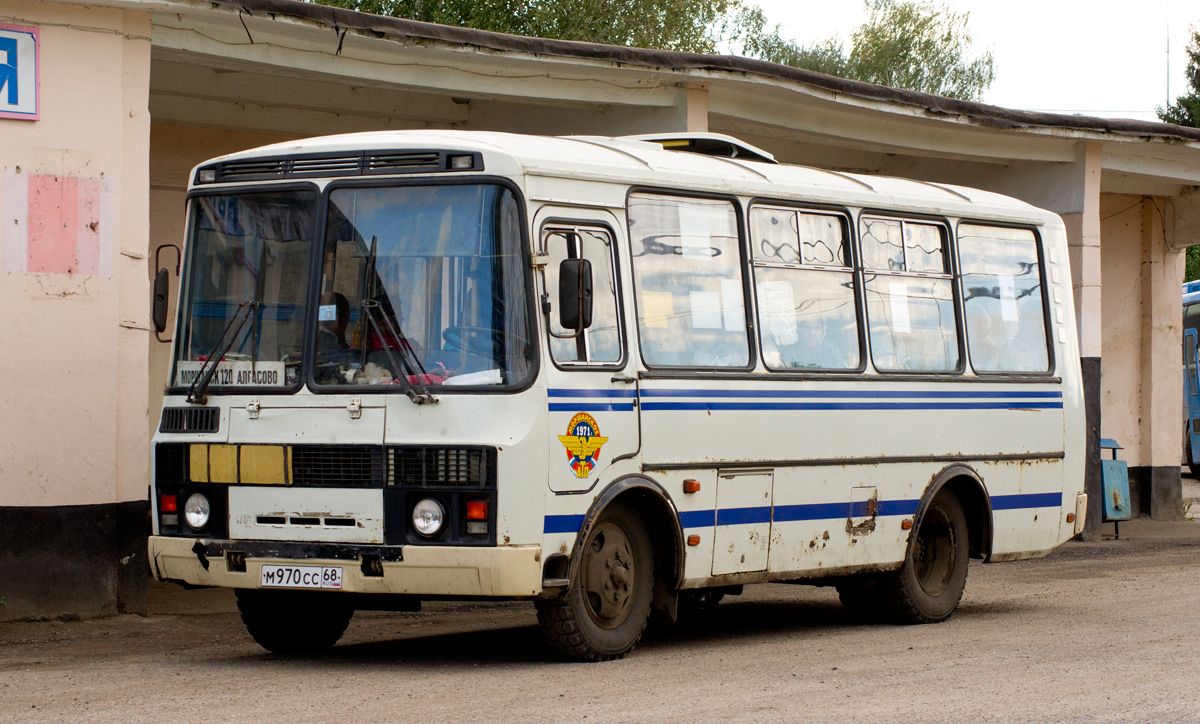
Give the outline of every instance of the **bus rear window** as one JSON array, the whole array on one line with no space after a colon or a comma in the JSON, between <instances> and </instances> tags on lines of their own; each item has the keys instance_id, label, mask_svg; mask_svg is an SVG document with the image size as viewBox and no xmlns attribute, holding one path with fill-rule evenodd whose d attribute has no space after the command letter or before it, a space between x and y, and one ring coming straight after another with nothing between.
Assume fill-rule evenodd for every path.
<instances>
[{"instance_id":1,"label":"bus rear window","mask_svg":"<svg viewBox=\"0 0 1200 724\"><path fill-rule=\"evenodd\" d=\"M1041 277L1036 237L1031 230L964 224L959 226L958 238L968 349L973 369L984 373L1048 371L1049 361Z\"/></svg>"}]
</instances>

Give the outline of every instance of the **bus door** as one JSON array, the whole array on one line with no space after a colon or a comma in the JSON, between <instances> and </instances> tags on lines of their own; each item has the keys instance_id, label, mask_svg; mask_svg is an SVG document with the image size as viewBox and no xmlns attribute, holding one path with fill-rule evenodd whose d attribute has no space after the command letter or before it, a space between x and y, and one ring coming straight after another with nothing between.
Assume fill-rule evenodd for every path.
<instances>
[{"instance_id":1,"label":"bus door","mask_svg":"<svg viewBox=\"0 0 1200 724\"><path fill-rule=\"evenodd\" d=\"M541 252L546 262L543 268L542 308L547 311L548 346L551 364L547 366L548 444L550 449L549 486L555 493L591 490L615 459L627 457L638 451L637 376L628 370L629 358L620 309L619 278L614 219L605 211L572 209L569 216L558 216L567 209L544 210L539 215ZM593 311L589 326L579 331L561 326L559 292L564 260L586 260L585 270L589 272ZM570 222L558 222L557 218L572 218ZM573 273L584 275L577 264Z\"/></svg>"},{"instance_id":2,"label":"bus door","mask_svg":"<svg viewBox=\"0 0 1200 724\"><path fill-rule=\"evenodd\" d=\"M767 568L770 536L773 475L771 470L719 470L717 476L714 545L712 575L761 571Z\"/></svg>"},{"instance_id":3,"label":"bus door","mask_svg":"<svg viewBox=\"0 0 1200 724\"><path fill-rule=\"evenodd\" d=\"M1192 464L1200 462L1197 457L1200 446L1200 400L1200 381L1197 360L1198 355L1197 342L1197 332L1194 328L1186 331L1184 339L1184 354L1186 382L1184 388L1186 411L1186 429L1190 446L1191 456L1187 463Z\"/></svg>"}]
</instances>

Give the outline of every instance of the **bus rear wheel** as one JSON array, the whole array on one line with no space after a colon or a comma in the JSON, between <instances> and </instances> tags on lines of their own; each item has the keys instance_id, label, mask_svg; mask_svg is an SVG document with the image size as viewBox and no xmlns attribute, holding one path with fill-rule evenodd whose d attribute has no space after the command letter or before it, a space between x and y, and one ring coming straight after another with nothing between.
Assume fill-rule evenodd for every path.
<instances>
[{"instance_id":1,"label":"bus rear wheel","mask_svg":"<svg viewBox=\"0 0 1200 724\"><path fill-rule=\"evenodd\" d=\"M1193 462L1193 455L1190 430L1188 428L1189 423L1185 422L1185 442L1186 464L1192 478L1200 480L1200 463Z\"/></svg>"},{"instance_id":2,"label":"bus rear wheel","mask_svg":"<svg viewBox=\"0 0 1200 724\"><path fill-rule=\"evenodd\" d=\"M956 495L942 492L926 508L909 547L905 562L900 570L879 579L879 589L890 619L896 622L908 624L940 622L948 618L959 603L965 586L969 553L966 517Z\"/></svg>"},{"instance_id":3,"label":"bus rear wheel","mask_svg":"<svg viewBox=\"0 0 1200 724\"><path fill-rule=\"evenodd\" d=\"M602 661L620 658L629 653L640 639L649 618L653 583L653 562L650 539L640 518L623 506L605 511L592 527L579 551L580 559L571 578L566 594L556 600L536 600L539 625L546 640L555 651L568 658L583 661Z\"/></svg>"},{"instance_id":4,"label":"bus rear wheel","mask_svg":"<svg viewBox=\"0 0 1200 724\"><path fill-rule=\"evenodd\" d=\"M236 595L238 608L243 622L253 639L265 649L280 654L316 653L330 648L341 638L353 614L353 609L338 602L336 593L319 593L303 591L278 591L247 589L236 589Z\"/></svg>"}]
</instances>

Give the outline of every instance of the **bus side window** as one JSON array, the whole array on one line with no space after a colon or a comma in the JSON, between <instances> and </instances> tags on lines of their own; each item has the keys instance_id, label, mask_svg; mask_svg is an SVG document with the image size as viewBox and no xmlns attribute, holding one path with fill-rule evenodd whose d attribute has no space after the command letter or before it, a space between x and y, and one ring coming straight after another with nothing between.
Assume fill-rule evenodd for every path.
<instances>
[{"instance_id":1,"label":"bus side window","mask_svg":"<svg viewBox=\"0 0 1200 724\"><path fill-rule=\"evenodd\" d=\"M808 369L846 370L859 368L861 359L854 279L848 252L847 225L844 217L832 214L805 213L795 209L757 206L750 211L751 250L754 262L756 294L764 362L769 369Z\"/></svg>"},{"instance_id":2,"label":"bus side window","mask_svg":"<svg viewBox=\"0 0 1200 724\"><path fill-rule=\"evenodd\" d=\"M623 346L619 321L612 236L605 230L581 228L550 228L543 231L544 246L549 258L545 270L546 290L552 300L556 299L559 280L559 264L566 259L587 259L591 263L593 287L593 315L591 325L577 338L550 337L550 347L554 360L559 363L587 363L614 364L622 360ZM568 335L574 331L560 327L557 313L551 313L549 324L554 335Z\"/></svg>"},{"instance_id":3,"label":"bus side window","mask_svg":"<svg viewBox=\"0 0 1200 724\"><path fill-rule=\"evenodd\" d=\"M973 370L986 373L1013 372L1046 372L1050 368L1040 267L1036 238L1032 230L961 224L958 231L959 257L968 349Z\"/></svg>"},{"instance_id":4,"label":"bus side window","mask_svg":"<svg viewBox=\"0 0 1200 724\"><path fill-rule=\"evenodd\" d=\"M1194 396L1200 394L1197 384L1196 338L1194 334L1187 333L1184 340L1185 375L1188 381L1189 395Z\"/></svg>"},{"instance_id":5,"label":"bus side window","mask_svg":"<svg viewBox=\"0 0 1200 724\"><path fill-rule=\"evenodd\" d=\"M943 225L903 220L863 216L860 220L860 234L863 253L864 281L872 358L876 369L887 371L951 372L957 369L961 360L951 277L947 270L944 251L947 232Z\"/></svg>"},{"instance_id":6,"label":"bus side window","mask_svg":"<svg viewBox=\"0 0 1200 724\"><path fill-rule=\"evenodd\" d=\"M638 317L638 330L642 356L647 365L654 367L714 367L747 368L750 363L737 218L734 205L727 200L675 197L636 192L628 198L628 219Z\"/></svg>"}]
</instances>

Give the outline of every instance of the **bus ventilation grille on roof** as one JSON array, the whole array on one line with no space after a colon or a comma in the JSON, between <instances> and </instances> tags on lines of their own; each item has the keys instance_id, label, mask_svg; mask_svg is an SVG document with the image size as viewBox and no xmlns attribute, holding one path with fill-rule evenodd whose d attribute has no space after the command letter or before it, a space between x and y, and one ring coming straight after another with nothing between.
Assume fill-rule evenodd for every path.
<instances>
[{"instance_id":1,"label":"bus ventilation grille on roof","mask_svg":"<svg viewBox=\"0 0 1200 724\"><path fill-rule=\"evenodd\" d=\"M440 162L439 154L435 153L376 154L368 157L368 167L370 171L379 173L413 171L419 170L430 171L439 170Z\"/></svg>"},{"instance_id":2,"label":"bus ventilation grille on roof","mask_svg":"<svg viewBox=\"0 0 1200 724\"><path fill-rule=\"evenodd\" d=\"M191 432L212 433L218 431L219 423L219 408L202 407L182 408L174 408L168 407L163 409L159 431L165 433L176 433Z\"/></svg>"},{"instance_id":3,"label":"bus ventilation grille on roof","mask_svg":"<svg viewBox=\"0 0 1200 724\"><path fill-rule=\"evenodd\" d=\"M483 170L482 154L472 152L440 151L397 151L391 151L304 155L224 161L201 167L197 172L195 183L200 184L326 177Z\"/></svg>"},{"instance_id":4,"label":"bus ventilation grille on roof","mask_svg":"<svg viewBox=\"0 0 1200 724\"><path fill-rule=\"evenodd\" d=\"M495 483L495 470L496 452L495 448L471 447L437 447L415 446L390 448L387 484L418 487L493 487Z\"/></svg>"}]
</instances>

